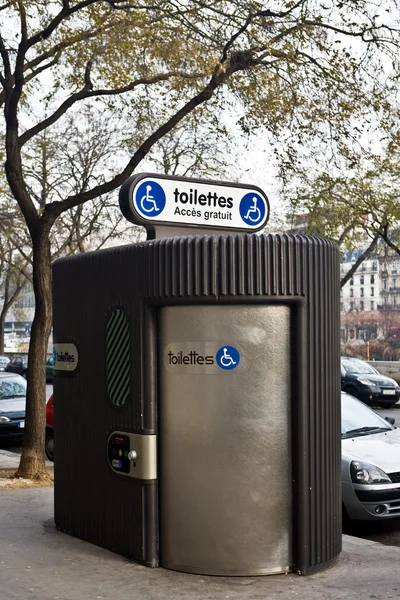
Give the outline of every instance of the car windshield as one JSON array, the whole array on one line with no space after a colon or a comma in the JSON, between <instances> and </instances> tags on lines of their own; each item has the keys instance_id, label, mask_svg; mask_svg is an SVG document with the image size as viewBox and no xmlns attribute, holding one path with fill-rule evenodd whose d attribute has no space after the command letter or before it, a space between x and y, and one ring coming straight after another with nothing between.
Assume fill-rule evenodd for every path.
<instances>
[{"instance_id":1,"label":"car windshield","mask_svg":"<svg viewBox=\"0 0 400 600\"><path fill-rule=\"evenodd\" d=\"M342 437L352 437L360 435L364 435L393 429L389 423L361 402L347 394L341 394L341 429Z\"/></svg>"},{"instance_id":2,"label":"car windshield","mask_svg":"<svg viewBox=\"0 0 400 600\"><path fill-rule=\"evenodd\" d=\"M368 364L361 361L342 361L342 365L346 372L350 374L371 374L376 375L377 371L372 367Z\"/></svg>"},{"instance_id":3,"label":"car windshield","mask_svg":"<svg viewBox=\"0 0 400 600\"><path fill-rule=\"evenodd\" d=\"M26 397L26 381L22 378L9 378L0 380L0 400L8 399L18 397Z\"/></svg>"}]
</instances>

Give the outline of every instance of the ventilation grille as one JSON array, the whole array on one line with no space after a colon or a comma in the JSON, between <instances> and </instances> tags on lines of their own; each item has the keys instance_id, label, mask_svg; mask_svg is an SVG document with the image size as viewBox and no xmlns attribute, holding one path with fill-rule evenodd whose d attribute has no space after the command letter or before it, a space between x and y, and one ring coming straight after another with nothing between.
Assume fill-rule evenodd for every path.
<instances>
[{"instance_id":1,"label":"ventilation grille","mask_svg":"<svg viewBox=\"0 0 400 600\"><path fill-rule=\"evenodd\" d=\"M118 406L124 405L127 401L130 393L131 371L131 341L129 321L121 308L112 312L107 323L106 346L106 368L107 386L109 397L113 403Z\"/></svg>"}]
</instances>

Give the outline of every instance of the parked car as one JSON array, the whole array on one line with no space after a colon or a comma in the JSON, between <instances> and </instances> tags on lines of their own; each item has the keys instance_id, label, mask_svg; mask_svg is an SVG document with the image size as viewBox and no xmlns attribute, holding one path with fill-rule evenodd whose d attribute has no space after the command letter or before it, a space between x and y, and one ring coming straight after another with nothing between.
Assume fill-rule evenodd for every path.
<instances>
[{"instance_id":1,"label":"parked car","mask_svg":"<svg viewBox=\"0 0 400 600\"><path fill-rule=\"evenodd\" d=\"M54 358L52 354L47 356L46 363L46 381L49 382L53 382L54 370Z\"/></svg>"},{"instance_id":2,"label":"parked car","mask_svg":"<svg viewBox=\"0 0 400 600\"><path fill-rule=\"evenodd\" d=\"M50 461L54 461L54 399L52 394L47 402L46 407L46 427L45 450L46 456Z\"/></svg>"},{"instance_id":3,"label":"parked car","mask_svg":"<svg viewBox=\"0 0 400 600\"><path fill-rule=\"evenodd\" d=\"M7 366L10 361L10 360L8 357L4 356L0 356L0 371L4 371L6 366Z\"/></svg>"},{"instance_id":4,"label":"parked car","mask_svg":"<svg viewBox=\"0 0 400 600\"><path fill-rule=\"evenodd\" d=\"M16 355L11 358L5 369L6 372L10 372L19 374L26 378L27 374L28 366L28 357L25 355Z\"/></svg>"},{"instance_id":5,"label":"parked car","mask_svg":"<svg viewBox=\"0 0 400 600\"><path fill-rule=\"evenodd\" d=\"M393 426L395 421L392 417L383 418L364 404L346 393L341 393L342 446L342 492L344 516L351 519L366 520L388 519L400 516L400 429Z\"/></svg>"},{"instance_id":6,"label":"parked car","mask_svg":"<svg viewBox=\"0 0 400 600\"><path fill-rule=\"evenodd\" d=\"M361 360L349 357L341 357L341 389L369 405L378 404L379 406L388 408L394 406L400 397L400 388L396 381L384 375L380 374L377 370L367 363Z\"/></svg>"},{"instance_id":7,"label":"parked car","mask_svg":"<svg viewBox=\"0 0 400 600\"><path fill-rule=\"evenodd\" d=\"M12 374L4 372L0 372L0 440L3 441L22 438L24 432L25 422L26 386L26 380L21 376L17 374Z\"/></svg>"}]
</instances>

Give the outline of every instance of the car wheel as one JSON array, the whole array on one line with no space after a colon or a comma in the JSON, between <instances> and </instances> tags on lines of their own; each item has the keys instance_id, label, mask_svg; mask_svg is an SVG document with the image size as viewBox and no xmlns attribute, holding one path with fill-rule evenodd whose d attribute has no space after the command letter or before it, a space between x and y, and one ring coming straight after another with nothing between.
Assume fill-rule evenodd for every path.
<instances>
[{"instance_id":1,"label":"car wheel","mask_svg":"<svg viewBox=\"0 0 400 600\"><path fill-rule=\"evenodd\" d=\"M52 431L47 431L46 433L45 446L45 452L47 459L53 462L54 462L54 432Z\"/></svg>"},{"instance_id":2,"label":"car wheel","mask_svg":"<svg viewBox=\"0 0 400 600\"><path fill-rule=\"evenodd\" d=\"M347 387L343 390L347 393L358 399L359 399L359 394L356 388L351 386L352 387Z\"/></svg>"}]
</instances>

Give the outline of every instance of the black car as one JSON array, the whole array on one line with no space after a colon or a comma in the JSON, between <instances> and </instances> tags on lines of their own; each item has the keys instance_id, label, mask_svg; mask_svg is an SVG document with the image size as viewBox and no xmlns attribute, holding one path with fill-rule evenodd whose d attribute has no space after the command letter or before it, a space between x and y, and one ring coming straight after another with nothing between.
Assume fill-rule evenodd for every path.
<instances>
[{"instance_id":1,"label":"black car","mask_svg":"<svg viewBox=\"0 0 400 600\"><path fill-rule=\"evenodd\" d=\"M400 388L396 381L388 377L381 374L374 368L367 363L361 360L349 357L341 357L341 389L354 397L358 398L365 403L371 405L377 404L382 407L390 408L396 404L400 397Z\"/></svg>"},{"instance_id":2,"label":"black car","mask_svg":"<svg viewBox=\"0 0 400 600\"><path fill-rule=\"evenodd\" d=\"M26 378L27 374L28 366L28 356L17 355L12 357L7 365L4 370L8 372L16 373Z\"/></svg>"}]
</instances>

